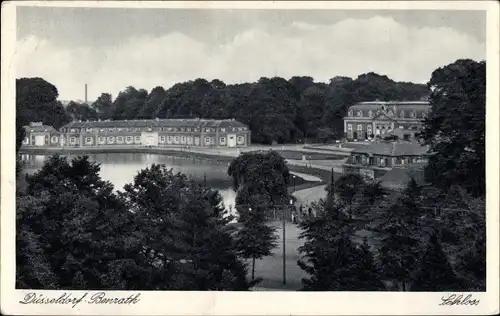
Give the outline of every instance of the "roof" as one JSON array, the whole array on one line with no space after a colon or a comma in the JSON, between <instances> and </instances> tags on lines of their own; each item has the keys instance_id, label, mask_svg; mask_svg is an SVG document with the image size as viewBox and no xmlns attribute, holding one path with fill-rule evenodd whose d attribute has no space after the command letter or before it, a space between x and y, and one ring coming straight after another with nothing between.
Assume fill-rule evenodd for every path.
<instances>
[{"instance_id":1,"label":"roof","mask_svg":"<svg viewBox=\"0 0 500 316\"><path fill-rule=\"evenodd\" d=\"M367 102L360 102L353 105L348 108L354 110L358 109L363 110L373 110L383 107L381 106L391 107L395 107L396 110L404 108L405 109L418 109L425 110L430 107L430 103L427 101L371 101Z\"/></svg>"},{"instance_id":2,"label":"roof","mask_svg":"<svg viewBox=\"0 0 500 316\"><path fill-rule=\"evenodd\" d=\"M427 153L429 146L423 146L417 143L413 142L408 142L400 141L390 142L379 141L373 142L360 146L356 146L352 153L362 153L378 155L391 156L421 156Z\"/></svg>"},{"instance_id":3,"label":"roof","mask_svg":"<svg viewBox=\"0 0 500 316\"><path fill-rule=\"evenodd\" d=\"M425 184L424 171L425 164L421 163L414 163L416 164L411 164L406 167L395 167L384 175L378 179L384 187L395 189L404 189L412 177L419 185Z\"/></svg>"},{"instance_id":4,"label":"roof","mask_svg":"<svg viewBox=\"0 0 500 316\"><path fill-rule=\"evenodd\" d=\"M28 125L24 126L24 130L25 129L27 133L30 132L43 132L56 133L60 133L53 127L48 125L44 125L40 122L31 122L30 125Z\"/></svg>"},{"instance_id":5,"label":"roof","mask_svg":"<svg viewBox=\"0 0 500 316\"><path fill-rule=\"evenodd\" d=\"M62 128L72 128L111 127L184 127L247 127L244 124L233 119L227 120L190 119L156 119L152 120L118 120L94 121L72 122L67 124Z\"/></svg>"}]
</instances>

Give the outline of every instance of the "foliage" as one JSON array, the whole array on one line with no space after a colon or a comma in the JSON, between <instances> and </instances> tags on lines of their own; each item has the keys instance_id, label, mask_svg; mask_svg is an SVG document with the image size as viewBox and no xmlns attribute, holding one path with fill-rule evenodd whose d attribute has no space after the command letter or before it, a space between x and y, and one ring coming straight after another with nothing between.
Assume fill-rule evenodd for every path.
<instances>
[{"instance_id":1,"label":"foliage","mask_svg":"<svg viewBox=\"0 0 500 316\"><path fill-rule=\"evenodd\" d=\"M324 201L319 204L318 216L308 219L300 224L303 231L299 237L305 240L304 245L299 248L302 257L297 264L310 276L302 279L304 290L321 291L366 291L383 290L384 286L380 279L378 270L374 262L373 255L365 241L361 246L353 243L353 231L348 218L342 211L342 206L336 203L328 203Z\"/></svg>"},{"instance_id":2,"label":"foliage","mask_svg":"<svg viewBox=\"0 0 500 316\"><path fill-rule=\"evenodd\" d=\"M66 110L67 112L71 117L73 121L95 121L98 119L98 115L95 109L86 104L72 101L67 105Z\"/></svg>"},{"instance_id":3,"label":"foliage","mask_svg":"<svg viewBox=\"0 0 500 316\"><path fill-rule=\"evenodd\" d=\"M420 260L412 285L412 291L440 292L443 291L449 292L462 290L459 282L438 240L437 235L432 234L426 250Z\"/></svg>"},{"instance_id":4,"label":"foliage","mask_svg":"<svg viewBox=\"0 0 500 316\"><path fill-rule=\"evenodd\" d=\"M101 180L98 174L99 166L88 161L87 157L74 158L69 164L63 157L54 156L35 174L27 177L28 187L25 196L18 196L17 219L17 286L25 288L90 289L125 289L133 287L134 282L139 283L138 271L136 278L124 281L121 277L114 277L113 270L119 269L118 263L133 256L129 246L135 242L128 236L130 217L124 205L113 193L113 187L108 183ZM126 271L135 271L131 266Z\"/></svg>"},{"instance_id":5,"label":"foliage","mask_svg":"<svg viewBox=\"0 0 500 316\"><path fill-rule=\"evenodd\" d=\"M249 196L258 195L262 197L261 204L278 205L288 204L288 199L287 182L289 178L289 170L284 158L274 151L270 151L265 153L253 152L241 154L230 163L228 170L228 174L233 180L233 189L238 192L245 190L246 194L237 196L241 203L249 203L242 198Z\"/></svg>"},{"instance_id":6,"label":"foliage","mask_svg":"<svg viewBox=\"0 0 500 316\"><path fill-rule=\"evenodd\" d=\"M375 230L380 241L380 245L378 251L378 261L385 279L389 280L398 285L400 289L404 291L408 290L412 280L413 269L420 255L421 249L426 227L421 224L423 223L420 219L422 215L422 209L419 202L420 198L420 189L412 178L408 184L407 188L394 204L389 207L386 213L381 219Z\"/></svg>"},{"instance_id":7,"label":"foliage","mask_svg":"<svg viewBox=\"0 0 500 316\"><path fill-rule=\"evenodd\" d=\"M20 148L22 141L25 137L25 133L22 127L27 125L31 122L42 122L46 125L54 126L57 129L71 120L61 103L57 101L58 95L58 91L55 86L41 78L21 78L16 80L16 152Z\"/></svg>"},{"instance_id":8,"label":"foliage","mask_svg":"<svg viewBox=\"0 0 500 316\"><path fill-rule=\"evenodd\" d=\"M90 290L94 289L133 290L246 290L253 285L246 278L246 266L239 260L232 229L227 225L231 218L227 217L219 195L207 188L187 180L184 175L174 174L163 166L154 165L140 172L131 184L125 186L125 192L114 194L112 185L99 178L99 165L89 161L87 157L78 157L69 162L64 157L54 156L48 160L40 170L27 178L28 185L25 193L17 197L16 276L17 288Z\"/></svg>"},{"instance_id":9,"label":"foliage","mask_svg":"<svg viewBox=\"0 0 500 316\"><path fill-rule=\"evenodd\" d=\"M266 224L272 209L283 213L289 198L287 187L287 183L290 174L285 161L279 154L273 151L265 153L243 153L232 161L228 169L228 174L233 180L233 187L237 191L236 206L239 216L238 221L243 225L236 235L241 256L252 260L252 280L254 277L255 260L271 254L271 250L276 246L276 240L275 229Z\"/></svg>"},{"instance_id":10,"label":"foliage","mask_svg":"<svg viewBox=\"0 0 500 316\"><path fill-rule=\"evenodd\" d=\"M154 165L139 172L132 183L126 185L121 195L137 217L135 230L143 248L143 252L155 266L151 288L163 290L247 290L252 285L246 281L246 270L243 263L237 257L238 253L230 231L227 225L231 219L227 215L220 196L209 188L187 179L185 175L179 173L175 174L163 165Z\"/></svg>"},{"instance_id":11,"label":"foliage","mask_svg":"<svg viewBox=\"0 0 500 316\"><path fill-rule=\"evenodd\" d=\"M428 85L432 92L430 96L431 110L425 121L425 127L421 135L423 141L431 146L431 155L425 171L427 180L439 188L446 188L453 184L461 185L477 197L485 194L485 105L486 75L486 63L462 59L434 71Z\"/></svg>"},{"instance_id":12,"label":"foliage","mask_svg":"<svg viewBox=\"0 0 500 316\"><path fill-rule=\"evenodd\" d=\"M94 110L95 109L98 114L98 118L102 120L107 120L112 118L113 117L114 107L111 95L107 93L103 93L97 99L91 106Z\"/></svg>"}]
</instances>

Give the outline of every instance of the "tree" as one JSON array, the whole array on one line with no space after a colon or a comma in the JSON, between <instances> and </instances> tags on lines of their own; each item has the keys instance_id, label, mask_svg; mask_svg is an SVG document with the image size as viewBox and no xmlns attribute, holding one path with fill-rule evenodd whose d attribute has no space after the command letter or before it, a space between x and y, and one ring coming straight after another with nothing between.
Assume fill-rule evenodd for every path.
<instances>
[{"instance_id":1,"label":"tree","mask_svg":"<svg viewBox=\"0 0 500 316\"><path fill-rule=\"evenodd\" d=\"M261 196L255 195L244 200L248 203L241 205L242 196L240 190L237 203L237 210L240 215L238 220L242 225L236 233L235 237L238 249L241 257L247 259L252 259L252 267L251 271L252 281L255 281L255 260L260 259L266 256L272 255L272 249L276 247L277 236L276 235L276 228L266 225L266 207L261 205L263 200Z\"/></svg>"},{"instance_id":2,"label":"tree","mask_svg":"<svg viewBox=\"0 0 500 316\"><path fill-rule=\"evenodd\" d=\"M342 211L342 206L334 202L321 201L317 207L317 216L303 222L299 225L303 230L299 238L305 239L304 245L298 248L302 256L297 264L310 276L302 280L304 290L321 291L371 291L384 289L384 285L380 280L378 272L373 260L373 256L366 242L361 247L352 242L353 230L348 218Z\"/></svg>"},{"instance_id":3,"label":"tree","mask_svg":"<svg viewBox=\"0 0 500 316\"><path fill-rule=\"evenodd\" d=\"M427 85L432 92L430 96L431 110L424 122L424 129L420 135L425 144L430 145L430 155L428 164L425 170L426 179L435 186L444 189L453 184L461 185L477 197L485 194L485 102L486 80L486 63L466 59L462 59L443 67L436 69Z\"/></svg>"},{"instance_id":4,"label":"tree","mask_svg":"<svg viewBox=\"0 0 500 316\"><path fill-rule=\"evenodd\" d=\"M143 108L141 108L137 117L137 118L142 119L152 119L156 118L161 104L166 96L166 90L162 87L158 86L153 88L149 94L147 98Z\"/></svg>"},{"instance_id":5,"label":"tree","mask_svg":"<svg viewBox=\"0 0 500 316\"><path fill-rule=\"evenodd\" d=\"M54 156L45 163L41 170L27 177L28 186L25 195L18 197L17 218L18 222L17 237L17 287L44 289L48 288L67 289L130 289L139 287L145 272L139 268L141 259L136 249L141 246L137 240L130 236L131 223L133 214L127 211L124 204L115 195L111 184L100 179L98 164L89 162L88 157L80 157L73 159L70 164L65 158ZM123 262L133 263L126 266L122 266ZM117 274L127 274L128 277L117 276Z\"/></svg>"},{"instance_id":6,"label":"tree","mask_svg":"<svg viewBox=\"0 0 500 316\"><path fill-rule=\"evenodd\" d=\"M346 214L348 214L349 218L352 219L354 210L353 207L354 201L357 194L365 185L365 181L360 175L356 174L348 174L339 178L335 183L335 188L334 192L339 198L341 202L345 207Z\"/></svg>"},{"instance_id":7,"label":"tree","mask_svg":"<svg viewBox=\"0 0 500 316\"><path fill-rule=\"evenodd\" d=\"M246 281L246 270L244 265L237 257L238 252L231 231L227 225L230 219L225 216L225 212L220 195L203 185L198 184L179 173L175 174L164 165L155 165L140 171L134 179L133 183L125 185L124 192L120 194L137 217L135 231L139 232L144 255L150 259L155 268L153 268L152 288L159 290L247 290L253 284Z\"/></svg>"},{"instance_id":8,"label":"tree","mask_svg":"<svg viewBox=\"0 0 500 316\"><path fill-rule=\"evenodd\" d=\"M449 292L462 290L457 277L448 261L448 259L444 253L436 235L434 233L430 239L429 243L425 252L421 258L412 286L413 291L439 292L444 291Z\"/></svg>"},{"instance_id":9,"label":"tree","mask_svg":"<svg viewBox=\"0 0 500 316\"><path fill-rule=\"evenodd\" d=\"M66 108L67 113L71 116L74 121L76 120L85 121L94 121L98 119L98 115L95 109L94 109L86 104L77 102L71 101Z\"/></svg>"},{"instance_id":10,"label":"tree","mask_svg":"<svg viewBox=\"0 0 500 316\"><path fill-rule=\"evenodd\" d=\"M399 197L395 203L389 207L386 213L379 221L379 223L374 230L380 240L380 245L378 251L379 264L384 278L393 282L403 291L407 291L412 281L413 268L416 264L421 252L422 243L425 236L425 228L422 224L421 218L423 213L420 203L420 189L414 180L411 179L401 197Z\"/></svg>"},{"instance_id":11,"label":"tree","mask_svg":"<svg viewBox=\"0 0 500 316\"><path fill-rule=\"evenodd\" d=\"M97 99L91 106L94 110L95 109L98 114L98 118L102 120L107 120L112 118L113 116L114 110L114 106L113 104L111 95L107 93L102 93Z\"/></svg>"},{"instance_id":12,"label":"tree","mask_svg":"<svg viewBox=\"0 0 500 316\"><path fill-rule=\"evenodd\" d=\"M58 92L55 86L41 78L21 78L16 80L16 151L20 148L25 135L23 127L27 125L31 122L40 122L52 126L57 129L69 122L71 118L65 110L61 103L57 100L58 96Z\"/></svg>"},{"instance_id":13,"label":"tree","mask_svg":"<svg viewBox=\"0 0 500 316\"><path fill-rule=\"evenodd\" d=\"M233 189L238 192L244 190L248 196L259 195L262 197L262 204L266 204L278 206L287 204L289 197L287 187L289 175L289 170L283 157L273 150L266 153L243 153L232 161L228 169L228 174L233 180Z\"/></svg>"},{"instance_id":14,"label":"tree","mask_svg":"<svg viewBox=\"0 0 500 316\"><path fill-rule=\"evenodd\" d=\"M114 99L113 105L115 109L112 118L115 120L131 120L137 118L141 110L145 105L148 94L147 90L141 89L138 90L130 85L125 91L120 92L115 100Z\"/></svg>"}]
</instances>

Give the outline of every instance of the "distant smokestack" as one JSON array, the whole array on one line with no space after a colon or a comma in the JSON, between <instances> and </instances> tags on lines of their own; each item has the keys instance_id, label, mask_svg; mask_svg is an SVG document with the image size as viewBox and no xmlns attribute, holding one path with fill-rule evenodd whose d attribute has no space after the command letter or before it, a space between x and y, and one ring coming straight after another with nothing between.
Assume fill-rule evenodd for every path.
<instances>
[{"instance_id":1,"label":"distant smokestack","mask_svg":"<svg viewBox=\"0 0 500 316\"><path fill-rule=\"evenodd\" d=\"M87 88L87 84L85 84L85 103L86 105L88 100L87 95L88 93Z\"/></svg>"}]
</instances>

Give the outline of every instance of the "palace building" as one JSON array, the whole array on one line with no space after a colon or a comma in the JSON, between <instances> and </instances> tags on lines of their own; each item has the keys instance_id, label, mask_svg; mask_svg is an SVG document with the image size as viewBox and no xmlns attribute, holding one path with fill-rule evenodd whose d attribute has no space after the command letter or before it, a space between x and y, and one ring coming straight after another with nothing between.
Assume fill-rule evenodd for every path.
<instances>
[{"instance_id":1,"label":"palace building","mask_svg":"<svg viewBox=\"0 0 500 316\"><path fill-rule=\"evenodd\" d=\"M349 140L359 140L370 139L378 137L383 138L391 135L395 135L404 140L413 140L416 134L420 132L423 122L430 108L429 102L425 101L389 101L387 102L377 101L371 102L361 102L351 106L348 110L348 116L344 118L344 129L345 137Z\"/></svg>"},{"instance_id":2,"label":"palace building","mask_svg":"<svg viewBox=\"0 0 500 316\"><path fill-rule=\"evenodd\" d=\"M153 147L244 147L250 144L251 132L247 126L233 119L227 120L185 119L156 119L152 120L137 120L72 122L62 127L59 132L52 128L37 128L36 133L42 131L52 140L52 133L57 132L58 142L51 142L51 146L78 147L123 146L129 145ZM35 141L23 143L27 146L41 146L41 137L38 142L35 133ZM35 132L32 128L33 132L27 133L29 140Z\"/></svg>"}]
</instances>

